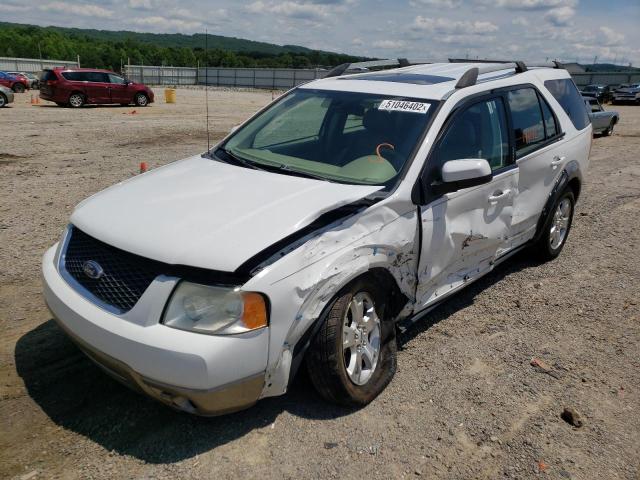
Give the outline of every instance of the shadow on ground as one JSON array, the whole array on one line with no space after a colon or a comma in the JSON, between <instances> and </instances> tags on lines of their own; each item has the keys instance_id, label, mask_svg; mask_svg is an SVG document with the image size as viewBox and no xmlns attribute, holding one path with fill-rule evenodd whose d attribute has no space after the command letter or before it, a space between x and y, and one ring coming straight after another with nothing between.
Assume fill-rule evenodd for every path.
<instances>
[{"instance_id":1,"label":"shadow on ground","mask_svg":"<svg viewBox=\"0 0 640 480\"><path fill-rule=\"evenodd\" d=\"M17 370L32 398L55 423L90 439L108 450L135 457L150 463L171 463L187 459L241 437L255 429L262 428L270 424L284 411L309 419L331 419L351 414L354 410L331 405L317 395L306 375L299 375L290 391L285 396L263 400L249 410L221 417L205 418L174 411L150 399L131 391L110 378L82 354L57 326L52 319L22 336L16 344L15 357ZM535 265L521 254L440 306L398 338L401 346L455 312L472 304L477 293L497 282L510 273Z\"/></svg>"}]
</instances>

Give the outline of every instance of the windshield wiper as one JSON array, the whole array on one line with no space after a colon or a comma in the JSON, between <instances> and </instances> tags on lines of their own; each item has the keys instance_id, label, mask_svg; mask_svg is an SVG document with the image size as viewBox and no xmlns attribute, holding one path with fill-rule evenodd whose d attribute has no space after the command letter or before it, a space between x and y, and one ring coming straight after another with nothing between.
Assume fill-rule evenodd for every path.
<instances>
[{"instance_id":1,"label":"windshield wiper","mask_svg":"<svg viewBox=\"0 0 640 480\"><path fill-rule=\"evenodd\" d=\"M215 151L215 157L225 162L241 166L247 168L259 170L264 170L256 165L255 163L245 159L239 157L229 150L221 147ZM209 158L214 158L210 154ZM219 154L221 151L222 155ZM221 158L224 156L225 158Z\"/></svg>"},{"instance_id":2,"label":"windshield wiper","mask_svg":"<svg viewBox=\"0 0 640 480\"><path fill-rule=\"evenodd\" d=\"M271 169L293 175L302 177L315 179L324 181L329 182L334 182L334 181L326 177L301 170L295 169L288 165L284 164L269 166Z\"/></svg>"}]
</instances>

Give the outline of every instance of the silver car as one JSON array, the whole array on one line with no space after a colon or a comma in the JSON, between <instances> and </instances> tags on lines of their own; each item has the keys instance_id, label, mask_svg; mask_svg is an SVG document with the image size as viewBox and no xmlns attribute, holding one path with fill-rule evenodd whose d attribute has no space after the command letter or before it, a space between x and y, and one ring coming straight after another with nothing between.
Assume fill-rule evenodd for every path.
<instances>
[{"instance_id":1,"label":"silver car","mask_svg":"<svg viewBox=\"0 0 640 480\"><path fill-rule=\"evenodd\" d=\"M0 108L5 106L10 103L14 102L14 92L10 89L6 87L2 86L0 86Z\"/></svg>"},{"instance_id":2,"label":"silver car","mask_svg":"<svg viewBox=\"0 0 640 480\"><path fill-rule=\"evenodd\" d=\"M614 127L619 121L619 113L616 111L605 111L604 109L596 97L583 96L591 121L594 134L601 134L604 136L612 135Z\"/></svg>"}]
</instances>

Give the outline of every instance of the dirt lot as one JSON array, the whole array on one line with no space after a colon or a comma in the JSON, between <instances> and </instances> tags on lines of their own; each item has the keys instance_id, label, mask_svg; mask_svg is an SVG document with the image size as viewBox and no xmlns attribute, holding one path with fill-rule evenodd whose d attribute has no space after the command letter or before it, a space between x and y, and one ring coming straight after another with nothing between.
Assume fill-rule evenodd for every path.
<instances>
[{"instance_id":1,"label":"dirt lot","mask_svg":"<svg viewBox=\"0 0 640 480\"><path fill-rule=\"evenodd\" d=\"M303 376L288 395L263 401L250 410L226 417L207 419L177 413L119 386L81 355L53 323L41 297L39 266L42 252L57 240L74 205L89 195L135 173L141 160L153 167L205 150L204 93L196 90L179 90L177 105L155 104L147 109L112 107L74 109L29 105L29 94L19 95L16 104L0 112L0 372L0 478L403 478L461 478L640 479L640 156L640 107L617 107L623 119L613 137L595 139L589 174L566 249L558 260L541 266L522 254L447 303L402 337L398 373L388 389L368 407L354 412L321 402ZM271 99L271 92L210 92L214 140ZM566 406L577 409L585 424L574 428L559 417ZM549 366L547 373L530 365L534 356Z\"/></svg>"}]
</instances>

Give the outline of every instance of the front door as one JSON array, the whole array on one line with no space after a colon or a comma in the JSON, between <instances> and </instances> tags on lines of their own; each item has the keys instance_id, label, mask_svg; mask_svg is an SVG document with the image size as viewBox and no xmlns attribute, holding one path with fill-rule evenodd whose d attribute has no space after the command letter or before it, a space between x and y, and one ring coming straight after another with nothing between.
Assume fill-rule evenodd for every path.
<instances>
[{"instance_id":1,"label":"front door","mask_svg":"<svg viewBox=\"0 0 640 480\"><path fill-rule=\"evenodd\" d=\"M504 100L501 96L480 99L458 111L447 124L429 159L428 170L437 182L443 164L450 160L470 158L482 158L487 160L492 167L493 179L489 183L452 192L435 199L421 209L422 241L418 276L417 303L416 308L420 310L490 269L495 259L510 248L508 243L514 201L518 187L518 167L514 164Z\"/></svg>"},{"instance_id":2,"label":"front door","mask_svg":"<svg viewBox=\"0 0 640 480\"><path fill-rule=\"evenodd\" d=\"M110 86L111 103L130 104L133 100L132 95L130 94L128 86L126 80L122 77L115 74L110 73L108 74Z\"/></svg>"}]
</instances>

